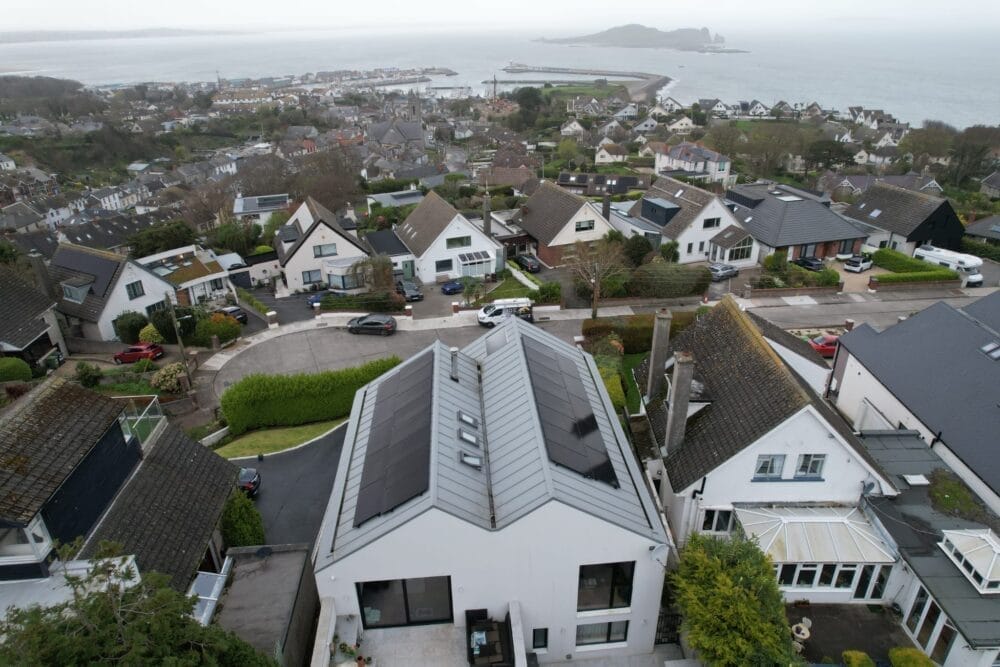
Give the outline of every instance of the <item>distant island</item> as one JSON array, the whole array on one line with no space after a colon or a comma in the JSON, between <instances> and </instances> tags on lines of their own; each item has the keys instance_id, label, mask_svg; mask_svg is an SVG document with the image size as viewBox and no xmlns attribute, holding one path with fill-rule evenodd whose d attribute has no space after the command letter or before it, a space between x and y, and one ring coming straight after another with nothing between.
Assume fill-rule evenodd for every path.
<instances>
[{"instance_id":1,"label":"distant island","mask_svg":"<svg viewBox=\"0 0 1000 667\"><path fill-rule=\"evenodd\" d=\"M236 34L236 31L175 29L167 28L150 28L148 29L120 30L40 31L14 31L0 32L0 44L9 43L44 42L65 41L121 39L146 38L163 38L231 34Z\"/></svg>"},{"instance_id":2,"label":"distant island","mask_svg":"<svg viewBox=\"0 0 1000 667\"><path fill-rule=\"evenodd\" d=\"M553 44L578 45L630 48L657 48L714 53L746 53L746 51L725 48L724 36L717 34L713 37L708 28L695 29L687 28L665 31L638 24L630 24L611 28L598 33L576 37L552 39L542 38L536 41Z\"/></svg>"}]
</instances>

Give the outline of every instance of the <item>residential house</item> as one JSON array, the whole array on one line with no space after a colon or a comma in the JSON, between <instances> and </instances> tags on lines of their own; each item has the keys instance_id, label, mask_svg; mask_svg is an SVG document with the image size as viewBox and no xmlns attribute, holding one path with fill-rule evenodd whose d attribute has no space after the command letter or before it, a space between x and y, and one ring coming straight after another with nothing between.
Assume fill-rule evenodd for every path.
<instances>
[{"instance_id":1,"label":"residential house","mask_svg":"<svg viewBox=\"0 0 1000 667\"><path fill-rule=\"evenodd\" d=\"M580 122L576 118L571 118L562 125L560 129L560 134L565 137L582 137L586 132L586 130Z\"/></svg>"},{"instance_id":2,"label":"residential house","mask_svg":"<svg viewBox=\"0 0 1000 667\"><path fill-rule=\"evenodd\" d=\"M576 114L588 116L598 116L605 113L604 105L600 101L592 97L576 96L566 101L566 112L570 114Z\"/></svg>"},{"instance_id":3,"label":"residential house","mask_svg":"<svg viewBox=\"0 0 1000 667\"><path fill-rule=\"evenodd\" d=\"M1000 413L996 407L1000 400L1000 293L991 294L959 309L941 301L880 332L864 323L840 338L827 393L856 430L887 429L913 429L922 439L995 513L1000 513L1000 468L995 463L997 435L1000 431Z\"/></svg>"},{"instance_id":4,"label":"residential house","mask_svg":"<svg viewBox=\"0 0 1000 667\"><path fill-rule=\"evenodd\" d=\"M957 250L965 229L948 200L927 194L877 182L848 207L844 215L863 224L868 234L868 245L896 249L910 256L920 246L926 244Z\"/></svg>"},{"instance_id":5,"label":"residential house","mask_svg":"<svg viewBox=\"0 0 1000 667\"><path fill-rule=\"evenodd\" d=\"M232 213L236 220L259 224L263 228L274 212L281 211L287 211L291 203L289 194L276 194L247 197L235 197Z\"/></svg>"},{"instance_id":6,"label":"residential house","mask_svg":"<svg viewBox=\"0 0 1000 667\"><path fill-rule=\"evenodd\" d=\"M818 103L814 101L805 107L801 114L807 118L818 118L826 115L822 108Z\"/></svg>"},{"instance_id":7,"label":"residential house","mask_svg":"<svg viewBox=\"0 0 1000 667\"><path fill-rule=\"evenodd\" d=\"M761 246L761 258L776 251L786 252L789 260L805 256L822 258L852 255L859 251L868 234L832 210L828 197L789 186L767 182L733 186L726 192L725 201L736 217Z\"/></svg>"},{"instance_id":8,"label":"residential house","mask_svg":"<svg viewBox=\"0 0 1000 667\"><path fill-rule=\"evenodd\" d=\"M229 295L235 298L236 292L229 280L227 271L220 265L214 252L196 245L190 245L173 249L136 259L136 262L155 275L171 284L176 292L175 302L183 306L223 302Z\"/></svg>"},{"instance_id":9,"label":"residential house","mask_svg":"<svg viewBox=\"0 0 1000 667\"><path fill-rule=\"evenodd\" d=\"M434 647L434 655L467 655L471 622L499 619L494 657L504 664L556 663L568 656L621 660L653 652L665 567L673 555L672 542L649 484L635 458L590 355L515 317L459 350L437 342L357 392L337 474L315 546L316 583L322 606L314 656L326 665L335 628L340 640L353 643L363 630L365 651L377 653L379 643L394 640L380 628L437 624L422 642L448 642ZM412 658L413 667L443 664Z\"/></svg>"},{"instance_id":10,"label":"residential house","mask_svg":"<svg viewBox=\"0 0 1000 667\"><path fill-rule=\"evenodd\" d=\"M402 207L421 203L424 197L423 193L413 185L410 189L406 190L384 193L370 194L366 196L366 201L368 209L368 214L372 215L373 208L374 204L384 208Z\"/></svg>"},{"instance_id":11,"label":"residential house","mask_svg":"<svg viewBox=\"0 0 1000 667\"><path fill-rule=\"evenodd\" d=\"M165 300L176 293L174 285L136 262L111 252L70 244L59 243L48 265L46 273L57 301L56 309L66 320L68 333L74 336L97 340L111 341L118 339L113 323L123 312L136 312L149 316L152 312L166 307Z\"/></svg>"},{"instance_id":12,"label":"residential house","mask_svg":"<svg viewBox=\"0 0 1000 667\"><path fill-rule=\"evenodd\" d=\"M644 174L626 175L577 173L561 172L555 181L558 186L572 193L587 196L601 196L605 194L622 195L638 190L645 190L649 188L652 177Z\"/></svg>"},{"instance_id":13,"label":"residential house","mask_svg":"<svg viewBox=\"0 0 1000 667\"><path fill-rule=\"evenodd\" d=\"M594 161L595 165L600 165L620 163L626 163L628 156L628 149L624 146L612 143L608 144L602 145L596 150Z\"/></svg>"},{"instance_id":14,"label":"residential house","mask_svg":"<svg viewBox=\"0 0 1000 667\"><path fill-rule=\"evenodd\" d=\"M540 260L550 266L559 266L574 258L576 242L592 243L602 238L613 228L595 204L550 182L543 182L532 196L527 200L514 220L535 241L535 252Z\"/></svg>"},{"instance_id":15,"label":"residential house","mask_svg":"<svg viewBox=\"0 0 1000 667\"><path fill-rule=\"evenodd\" d=\"M33 366L44 364L47 357L54 355L68 356L68 352L55 312L55 299L40 292L25 282L11 270L0 268L0 301L3 305L3 317L0 323L0 357L9 356L18 357Z\"/></svg>"},{"instance_id":16,"label":"residential house","mask_svg":"<svg viewBox=\"0 0 1000 667\"><path fill-rule=\"evenodd\" d=\"M619 121L632 121L637 119L639 112L636 104L630 102L613 114L613 118Z\"/></svg>"},{"instance_id":17,"label":"residential house","mask_svg":"<svg viewBox=\"0 0 1000 667\"><path fill-rule=\"evenodd\" d=\"M51 605L68 600L72 594L64 579L68 574L86 572L102 541L117 541L135 574L157 571L167 576L168 584L183 593L201 566L221 567L222 539L217 529L225 502L234 491L237 468L167 423L154 396L131 404L108 397L59 378L50 379L0 413L0 450L3 462L2 494L9 500L2 510L5 538L0 546L0 603L25 608L33 604ZM83 542L73 561L61 561L56 554L55 542L70 545L79 537Z\"/></svg>"},{"instance_id":18,"label":"residential house","mask_svg":"<svg viewBox=\"0 0 1000 667\"><path fill-rule=\"evenodd\" d=\"M655 130L658 125L657 121L652 117L648 117L635 124L632 128L633 131L640 134L646 134Z\"/></svg>"},{"instance_id":19,"label":"residential house","mask_svg":"<svg viewBox=\"0 0 1000 667\"><path fill-rule=\"evenodd\" d=\"M516 191L522 191L528 181L536 178L535 169L524 167L501 167L493 166L479 171L477 179L480 184L487 187L510 186Z\"/></svg>"},{"instance_id":20,"label":"residential house","mask_svg":"<svg viewBox=\"0 0 1000 667\"><path fill-rule=\"evenodd\" d=\"M690 179L727 185L735 181L735 176L731 174L731 159L698 143L682 142L655 156L654 167L657 174L673 176L679 175Z\"/></svg>"},{"instance_id":21,"label":"residential house","mask_svg":"<svg viewBox=\"0 0 1000 667\"><path fill-rule=\"evenodd\" d=\"M981 193L993 199L1000 198L1000 171L995 171L981 181L980 190Z\"/></svg>"},{"instance_id":22,"label":"residential house","mask_svg":"<svg viewBox=\"0 0 1000 667\"><path fill-rule=\"evenodd\" d=\"M390 258L394 272L400 272L405 280L413 280L416 276L416 270L415 266L416 258L410 250L399 238L393 229L385 229L365 234L365 242L371 250L372 254L385 256Z\"/></svg>"},{"instance_id":23,"label":"residential house","mask_svg":"<svg viewBox=\"0 0 1000 667\"><path fill-rule=\"evenodd\" d=\"M669 116L683 109L683 106L672 97L665 97L667 98L660 99L656 105L649 110L649 115L655 118L661 118Z\"/></svg>"},{"instance_id":24,"label":"residential house","mask_svg":"<svg viewBox=\"0 0 1000 667\"><path fill-rule=\"evenodd\" d=\"M121 198L121 193L118 188L110 187L87 191L88 207L98 208L106 210L115 211L125 208Z\"/></svg>"},{"instance_id":25,"label":"residential house","mask_svg":"<svg viewBox=\"0 0 1000 667\"><path fill-rule=\"evenodd\" d=\"M712 116L724 118L728 117L730 114L730 108L718 99L699 99L698 103L700 110Z\"/></svg>"},{"instance_id":26,"label":"residential house","mask_svg":"<svg viewBox=\"0 0 1000 667\"><path fill-rule=\"evenodd\" d=\"M604 135L597 143L595 150L608 145L614 145L615 141Z\"/></svg>"},{"instance_id":27,"label":"residential house","mask_svg":"<svg viewBox=\"0 0 1000 667\"><path fill-rule=\"evenodd\" d=\"M764 117L770 115L770 109L758 100L754 100L747 104L746 115L753 117Z\"/></svg>"},{"instance_id":28,"label":"residential house","mask_svg":"<svg viewBox=\"0 0 1000 667\"><path fill-rule=\"evenodd\" d=\"M698 187L669 178L659 178L642 199L636 201L629 212L630 217L639 218L656 226L665 238L677 243L680 263L712 261L742 267L755 266L761 248L720 197Z\"/></svg>"},{"instance_id":29,"label":"residential house","mask_svg":"<svg viewBox=\"0 0 1000 667\"><path fill-rule=\"evenodd\" d=\"M16 165L13 159L8 156L4 154L0 153L0 171L13 171L16 169Z\"/></svg>"},{"instance_id":30,"label":"residential house","mask_svg":"<svg viewBox=\"0 0 1000 667\"><path fill-rule=\"evenodd\" d=\"M597 133L606 137L614 135L616 136L625 132L625 127L616 119L612 119L597 128Z\"/></svg>"},{"instance_id":31,"label":"residential house","mask_svg":"<svg viewBox=\"0 0 1000 667\"><path fill-rule=\"evenodd\" d=\"M1000 245L1000 215L994 215L979 220L968 223L965 228L965 235L976 241L984 242L996 245Z\"/></svg>"},{"instance_id":32,"label":"residential house","mask_svg":"<svg viewBox=\"0 0 1000 667\"><path fill-rule=\"evenodd\" d=\"M686 116L682 116L672 122L668 122L666 126L670 132L683 136L691 133L696 127L692 120Z\"/></svg>"},{"instance_id":33,"label":"residential house","mask_svg":"<svg viewBox=\"0 0 1000 667\"><path fill-rule=\"evenodd\" d=\"M277 230L277 242L276 246L283 282L288 289L294 291L327 287L355 293L365 290L363 282L353 269L355 264L369 256L369 251L355 236L343 228L336 215L321 205L311 197L307 197L290 218L288 222Z\"/></svg>"},{"instance_id":34,"label":"residential house","mask_svg":"<svg viewBox=\"0 0 1000 667\"><path fill-rule=\"evenodd\" d=\"M488 234L472 223L436 193L431 191L396 229L396 235L413 255L415 275L426 285L466 276L483 277L502 270L504 259L502 247Z\"/></svg>"},{"instance_id":35,"label":"residential house","mask_svg":"<svg viewBox=\"0 0 1000 667\"><path fill-rule=\"evenodd\" d=\"M0 208L0 231L22 233L44 230L48 228L45 216L26 201L19 201Z\"/></svg>"},{"instance_id":36,"label":"residential house","mask_svg":"<svg viewBox=\"0 0 1000 667\"><path fill-rule=\"evenodd\" d=\"M783 100L778 102L771 108L771 115L778 117L789 117L795 115L795 110L790 104Z\"/></svg>"},{"instance_id":37,"label":"residential house","mask_svg":"<svg viewBox=\"0 0 1000 667\"><path fill-rule=\"evenodd\" d=\"M944 190L931 175L922 175L911 171L904 175L846 174L842 175L829 170L820 177L817 188L826 193L841 199L860 196L874 184L880 182L918 192L922 192L933 195L939 195Z\"/></svg>"},{"instance_id":38,"label":"residential house","mask_svg":"<svg viewBox=\"0 0 1000 667\"><path fill-rule=\"evenodd\" d=\"M373 150L390 159L398 159L410 151L424 152L425 140L421 122L415 121L401 120L397 118L393 119L373 124L367 131L367 139Z\"/></svg>"}]
</instances>

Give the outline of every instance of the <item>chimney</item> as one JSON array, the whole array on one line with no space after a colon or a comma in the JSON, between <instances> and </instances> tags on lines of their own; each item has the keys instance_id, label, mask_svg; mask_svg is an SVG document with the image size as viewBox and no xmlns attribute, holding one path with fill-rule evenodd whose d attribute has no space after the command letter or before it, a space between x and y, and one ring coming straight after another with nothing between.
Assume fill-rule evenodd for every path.
<instances>
[{"instance_id":1,"label":"chimney","mask_svg":"<svg viewBox=\"0 0 1000 667\"><path fill-rule=\"evenodd\" d=\"M682 444L686 428L687 414L694 369L694 358L690 352L676 351L674 355L674 362L668 410L666 433L666 449L668 454L676 449Z\"/></svg>"},{"instance_id":2,"label":"chimney","mask_svg":"<svg viewBox=\"0 0 1000 667\"><path fill-rule=\"evenodd\" d=\"M452 380L457 382L459 381L458 366L458 358L459 348L455 347L450 347L450 358L451 366L450 376Z\"/></svg>"},{"instance_id":3,"label":"chimney","mask_svg":"<svg viewBox=\"0 0 1000 667\"><path fill-rule=\"evenodd\" d=\"M855 325L855 320L851 319L846 319L845 322L844 327L845 331L852 331Z\"/></svg>"},{"instance_id":4,"label":"chimney","mask_svg":"<svg viewBox=\"0 0 1000 667\"><path fill-rule=\"evenodd\" d=\"M26 256L31 265L35 283L40 292L51 299L58 300L59 296L56 292L42 255L34 252Z\"/></svg>"},{"instance_id":5,"label":"chimney","mask_svg":"<svg viewBox=\"0 0 1000 667\"><path fill-rule=\"evenodd\" d=\"M488 188L484 196L483 213L483 232L487 237L492 238L491 204Z\"/></svg>"},{"instance_id":6,"label":"chimney","mask_svg":"<svg viewBox=\"0 0 1000 667\"><path fill-rule=\"evenodd\" d=\"M667 359L672 317L671 312L667 309L662 309L656 312L646 391L647 400L651 400L661 391L664 380L664 367Z\"/></svg>"},{"instance_id":7,"label":"chimney","mask_svg":"<svg viewBox=\"0 0 1000 667\"><path fill-rule=\"evenodd\" d=\"M603 218L607 221L610 221L611 203L611 196L609 193L605 193L603 198L602 213Z\"/></svg>"}]
</instances>

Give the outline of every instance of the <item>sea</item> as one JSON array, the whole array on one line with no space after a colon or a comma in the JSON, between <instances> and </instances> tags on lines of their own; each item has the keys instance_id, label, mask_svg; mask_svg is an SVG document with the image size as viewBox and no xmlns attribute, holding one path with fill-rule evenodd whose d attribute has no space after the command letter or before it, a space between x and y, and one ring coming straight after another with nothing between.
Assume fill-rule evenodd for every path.
<instances>
[{"instance_id":1,"label":"sea","mask_svg":"<svg viewBox=\"0 0 1000 667\"><path fill-rule=\"evenodd\" d=\"M672 78L663 93L686 105L700 98L718 98L727 103L757 99L770 106L782 99L792 104L816 101L825 108L846 111L848 105L882 109L916 125L929 118L962 127L978 124L1000 125L1000 42L989 29L978 35L974 26L957 35L897 32L887 26L885 31L810 33L799 28L789 32L726 31L726 46L747 53L701 53L659 49L568 46L536 42L538 34L504 31L415 29L380 33L343 30L292 30L165 37L18 43L0 43L0 73L65 77L91 85L126 84L145 82L188 82L289 75L343 69L446 67L457 72L457 76L435 77L431 83L408 86L425 91L427 86L470 88L475 95L493 89L486 80L540 78L544 75L511 75L501 70L512 62L534 65L651 72Z\"/></svg>"}]
</instances>

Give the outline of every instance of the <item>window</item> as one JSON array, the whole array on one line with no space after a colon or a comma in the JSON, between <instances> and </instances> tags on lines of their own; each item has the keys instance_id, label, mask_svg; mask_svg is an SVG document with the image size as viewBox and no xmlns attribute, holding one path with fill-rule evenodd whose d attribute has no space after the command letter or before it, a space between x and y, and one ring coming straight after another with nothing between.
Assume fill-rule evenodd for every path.
<instances>
[{"instance_id":1,"label":"window","mask_svg":"<svg viewBox=\"0 0 1000 667\"><path fill-rule=\"evenodd\" d=\"M446 239L446 248L451 249L468 247L472 245L471 240L471 236L465 236L463 237L455 237Z\"/></svg>"},{"instance_id":2,"label":"window","mask_svg":"<svg viewBox=\"0 0 1000 667\"><path fill-rule=\"evenodd\" d=\"M838 567L834 564L825 564L822 568L819 579L819 587L828 587L832 586L835 572Z\"/></svg>"},{"instance_id":3,"label":"window","mask_svg":"<svg viewBox=\"0 0 1000 667\"><path fill-rule=\"evenodd\" d=\"M212 279L210 282L211 289L215 291L220 291L224 289L224 283L223 279Z\"/></svg>"},{"instance_id":4,"label":"window","mask_svg":"<svg viewBox=\"0 0 1000 667\"><path fill-rule=\"evenodd\" d=\"M749 259L752 253L753 243L753 238L748 236L748 237L730 249L729 254L728 261L733 261Z\"/></svg>"},{"instance_id":5,"label":"window","mask_svg":"<svg viewBox=\"0 0 1000 667\"><path fill-rule=\"evenodd\" d=\"M617 622L586 624L577 626L576 646L580 646L618 642L625 642L627 639L628 621L619 621Z\"/></svg>"},{"instance_id":6,"label":"window","mask_svg":"<svg viewBox=\"0 0 1000 667\"><path fill-rule=\"evenodd\" d=\"M838 254L846 254L853 253L854 241L853 239L846 239L841 242L839 247Z\"/></svg>"},{"instance_id":7,"label":"window","mask_svg":"<svg viewBox=\"0 0 1000 667\"><path fill-rule=\"evenodd\" d=\"M578 587L578 611L601 610L628 607L631 602L632 582L635 562L626 562L586 565L580 567Z\"/></svg>"},{"instance_id":8,"label":"window","mask_svg":"<svg viewBox=\"0 0 1000 667\"><path fill-rule=\"evenodd\" d=\"M911 632L915 632L929 598L927 591L921 586L918 591L906 620L906 626Z\"/></svg>"},{"instance_id":9,"label":"window","mask_svg":"<svg viewBox=\"0 0 1000 667\"><path fill-rule=\"evenodd\" d=\"M388 627L440 622L448 622L452 620L450 578L446 576L366 582L357 583L357 592L362 614L364 628Z\"/></svg>"},{"instance_id":10,"label":"window","mask_svg":"<svg viewBox=\"0 0 1000 667\"><path fill-rule=\"evenodd\" d=\"M856 574L857 566L855 565L842 565L837 575L835 582L835 588L851 588Z\"/></svg>"},{"instance_id":11,"label":"window","mask_svg":"<svg viewBox=\"0 0 1000 667\"><path fill-rule=\"evenodd\" d=\"M940 631L937 641L935 642L934 647L930 654L931 659L938 664L944 664L956 635L956 630L951 623L946 621Z\"/></svg>"},{"instance_id":12,"label":"window","mask_svg":"<svg viewBox=\"0 0 1000 667\"><path fill-rule=\"evenodd\" d=\"M699 252L703 252L705 243L706 242L703 241L699 242L699 249L698 247Z\"/></svg>"},{"instance_id":13,"label":"window","mask_svg":"<svg viewBox=\"0 0 1000 667\"><path fill-rule=\"evenodd\" d=\"M796 564L782 564L779 574L779 584L782 585L789 586L793 584L796 570Z\"/></svg>"},{"instance_id":14,"label":"window","mask_svg":"<svg viewBox=\"0 0 1000 667\"><path fill-rule=\"evenodd\" d=\"M800 456L795 476L797 478L821 478L823 467L825 460L825 455L821 454L805 454Z\"/></svg>"},{"instance_id":15,"label":"window","mask_svg":"<svg viewBox=\"0 0 1000 667\"><path fill-rule=\"evenodd\" d=\"M147 317L151 316L155 312L166 309L167 306L165 301L160 301L146 307L146 311Z\"/></svg>"},{"instance_id":16,"label":"window","mask_svg":"<svg viewBox=\"0 0 1000 667\"><path fill-rule=\"evenodd\" d=\"M66 284L62 284L63 296L66 300L76 303L83 303L90 289L90 285L80 286L74 286Z\"/></svg>"},{"instance_id":17,"label":"window","mask_svg":"<svg viewBox=\"0 0 1000 667\"><path fill-rule=\"evenodd\" d=\"M438 273L448 272L452 270L453 266L453 262L450 258L446 260L439 260L435 262L435 271Z\"/></svg>"},{"instance_id":18,"label":"window","mask_svg":"<svg viewBox=\"0 0 1000 667\"><path fill-rule=\"evenodd\" d=\"M708 218L703 221L703 229L707 229L718 228L721 224L721 218L715 217L717 218Z\"/></svg>"},{"instance_id":19,"label":"window","mask_svg":"<svg viewBox=\"0 0 1000 667\"><path fill-rule=\"evenodd\" d=\"M687 246L687 254L692 254L693 250L693 243L688 243Z\"/></svg>"},{"instance_id":20,"label":"window","mask_svg":"<svg viewBox=\"0 0 1000 667\"><path fill-rule=\"evenodd\" d=\"M333 288L338 289L348 290L360 288L363 283L363 278L359 276L351 274L344 275L328 274L327 279L328 285Z\"/></svg>"},{"instance_id":21,"label":"window","mask_svg":"<svg viewBox=\"0 0 1000 667\"><path fill-rule=\"evenodd\" d=\"M818 570L818 564L800 564L794 585L797 587L814 587Z\"/></svg>"},{"instance_id":22,"label":"window","mask_svg":"<svg viewBox=\"0 0 1000 667\"><path fill-rule=\"evenodd\" d=\"M142 296L145 294L143 285L141 280L127 284L125 289L130 300L133 300Z\"/></svg>"},{"instance_id":23,"label":"window","mask_svg":"<svg viewBox=\"0 0 1000 667\"><path fill-rule=\"evenodd\" d=\"M327 244L321 244L313 246L314 257L316 258L337 255L337 248L336 243L331 243Z\"/></svg>"},{"instance_id":24,"label":"window","mask_svg":"<svg viewBox=\"0 0 1000 667\"><path fill-rule=\"evenodd\" d=\"M575 223L575 228L576 232L580 232L589 231L593 230L595 226L594 220L580 220Z\"/></svg>"},{"instance_id":25,"label":"window","mask_svg":"<svg viewBox=\"0 0 1000 667\"><path fill-rule=\"evenodd\" d=\"M532 635L532 649L546 649L548 644L548 628L534 628Z\"/></svg>"},{"instance_id":26,"label":"window","mask_svg":"<svg viewBox=\"0 0 1000 667\"><path fill-rule=\"evenodd\" d=\"M322 280L322 271L318 269L317 270L305 271L302 272L302 280L304 284L309 284L320 283Z\"/></svg>"},{"instance_id":27,"label":"window","mask_svg":"<svg viewBox=\"0 0 1000 667\"><path fill-rule=\"evenodd\" d=\"M757 461L757 463L754 475L754 479L781 479L785 456L783 455L759 455Z\"/></svg>"},{"instance_id":28,"label":"window","mask_svg":"<svg viewBox=\"0 0 1000 667\"><path fill-rule=\"evenodd\" d=\"M478 419L460 410L457 414L460 422L464 425L471 427L471 428L478 429L479 424Z\"/></svg>"},{"instance_id":29,"label":"window","mask_svg":"<svg viewBox=\"0 0 1000 667\"><path fill-rule=\"evenodd\" d=\"M731 531L732 515L732 510L723 510L707 509L704 513L702 531L707 532L714 532L727 533Z\"/></svg>"}]
</instances>

